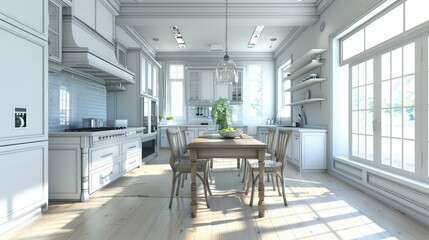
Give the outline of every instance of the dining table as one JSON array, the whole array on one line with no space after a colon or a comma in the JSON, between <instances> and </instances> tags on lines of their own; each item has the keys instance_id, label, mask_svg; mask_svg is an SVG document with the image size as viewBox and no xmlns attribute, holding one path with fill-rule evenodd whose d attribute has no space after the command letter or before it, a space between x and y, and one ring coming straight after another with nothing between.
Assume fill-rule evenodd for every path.
<instances>
[{"instance_id":1,"label":"dining table","mask_svg":"<svg viewBox=\"0 0 429 240\"><path fill-rule=\"evenodd\" d=\"M197 190L196 179L197 161L198 159L231 158L235 159L239 158L248 159L258 159L259 167L259 183L258 188L259 194L258 209L259 213L258 216L262 218L265 214L264 195L264 165L265 153L268 145L246 134L240 134L239 136L232 138L226 138L217 133L207 133L209 134L204 134L196 138L191 142L187 144L187 150L188 148L191 164L191 217L194 218L197 216Z\"/></svg>"}]
</instances>

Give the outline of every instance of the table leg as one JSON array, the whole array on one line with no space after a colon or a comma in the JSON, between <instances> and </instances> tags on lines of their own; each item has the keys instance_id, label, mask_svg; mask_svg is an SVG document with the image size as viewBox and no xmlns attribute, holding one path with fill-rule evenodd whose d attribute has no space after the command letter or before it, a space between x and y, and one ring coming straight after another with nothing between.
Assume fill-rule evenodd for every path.
<instances>
[{"instance_id":1,"label":"table leg","mask_svg":"<svg viewBox=\"0 0 429 240\"><path fill-rule=\"evenodd\" d=\"M259 183L258 187L259 197L258 207L259 211L259 217L261 218L265 216L264 193L264 188L265 190L264 183L264 176L265 168L264 170L265 165L264 164L265 152L263 151L258 151L258 155L259 173Z\"/></svg>"},{"instance_id":2,"label":"table leg","mask_svg":"<svg viewBox=\"0 0 429 240\"><path fill-rule=\"evenodd\" d=\"M191 217L194 218L196 217L197 213L197 196L196 189L197 191L196 180L197 160L197 156L196 152L191 150L190 152L191 170Z\"/></svg>"}]
</instances>

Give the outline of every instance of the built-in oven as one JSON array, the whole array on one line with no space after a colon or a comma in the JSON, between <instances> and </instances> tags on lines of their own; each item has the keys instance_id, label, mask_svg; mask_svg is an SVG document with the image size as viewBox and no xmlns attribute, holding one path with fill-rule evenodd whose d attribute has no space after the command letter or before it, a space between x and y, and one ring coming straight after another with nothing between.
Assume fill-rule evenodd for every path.
<instances>
[{"instance_id":1,"label":"built-in oven","mask_svg":"<svg viewBox=\"0 0 429 240\"><path fill-rule=\"evenodd\" d=\"M143 137L142 140L142 162L144 163L155 158L158 155L156 143L156 136L152 135L152 136Z\"/></svg>"},{"instance_id":2,"label":"built-in oven","mask_svg":"<svg viewBox=\"0 0 429 240\"><path fill-rule=\"evenodd\" d=\"M143 97L143 127L145 127L145 134L150 133L155 133L157 132L158 118L158 105L157 100L147 97Z\"/></svg>"}]
</instances>

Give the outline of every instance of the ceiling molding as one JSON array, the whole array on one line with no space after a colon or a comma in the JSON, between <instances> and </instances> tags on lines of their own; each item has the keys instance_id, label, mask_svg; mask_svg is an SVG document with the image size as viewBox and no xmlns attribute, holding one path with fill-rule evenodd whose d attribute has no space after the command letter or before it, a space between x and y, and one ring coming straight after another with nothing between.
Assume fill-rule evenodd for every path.
<instances>
[{"instance_id":1,"label":"ceiling molding","mask_svg":"<svg viewBox=\"0 0 429 240\"><path fill-rule=\"evenodd\" d=\"M134 27L130 26L126 26L122 29L127 33L141 46L144 51L148 53L151 57L155 57L156 53L156 52L150 45L141 35Z\"/></svg>"},{"instance_id":2,"label":"ceiling molding","mask_svg":"<svg viewBox=\"0 0 429 240\"><path fill-rule=\"evenodd\" d=\"M274 57L276 58L280 55L289 47L290 47L293 42L304 32L307 27L295 27L274 52Z\"/></svg>"},{"instance_id":3,"label":"ceiling molding","mask_svg":"<svg viewBox=\"0 0 429 240\"><path fill-rule=\"evenodd\" d=\"M172 61L176 60L197 61L212 61L216 62L223 58L225 53L219 53L195 52L189 53L167 52L161 52L156 54L156 61ZM270 61L274 60L274 56L272 52L264 53L234 53L228 52L228 54L232 60L236 62L239 61L247 61L250 59L255 60L266 61Z\"/></svg>"}]
</instances>

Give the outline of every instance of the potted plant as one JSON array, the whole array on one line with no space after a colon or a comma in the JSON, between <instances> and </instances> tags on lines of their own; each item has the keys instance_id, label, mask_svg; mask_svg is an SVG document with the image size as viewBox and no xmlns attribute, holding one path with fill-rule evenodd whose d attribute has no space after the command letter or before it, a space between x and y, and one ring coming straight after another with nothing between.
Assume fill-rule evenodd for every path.
<instances>
[{"instance_id":1,"label":"potted plant","mask_svg":"<svg viewBox=\"0 0 429 240\"><path fill-rule=\"evenodd\" d=\"M232 107L230 105L227 99L221 98L214 102L212 106L211 117L217 126L218 130L221 130L225 128L228 128L231 124Z\"/></svg>"},{"instance_id":2,"label":"potted plant","mask_svg":"<svg viewBox=\"0 0 429 240\"><path fill-rule=\"evenodd\" d=\"M167 124L168 125L172 125L173 123L174 118L172 116L168 116L167 118L166 116Z\"/></svg>"},{"instance_id":3,"label":"potted plant","mask_svg":"<svg viewBox=\"0 0 429 240\"><path fill-rule=\"evenodd\" d=\"M162 124L163 123L164 115L163 114L159 114L158 118L159 120L159 124Z\"/></svg>"}]
</instances>

